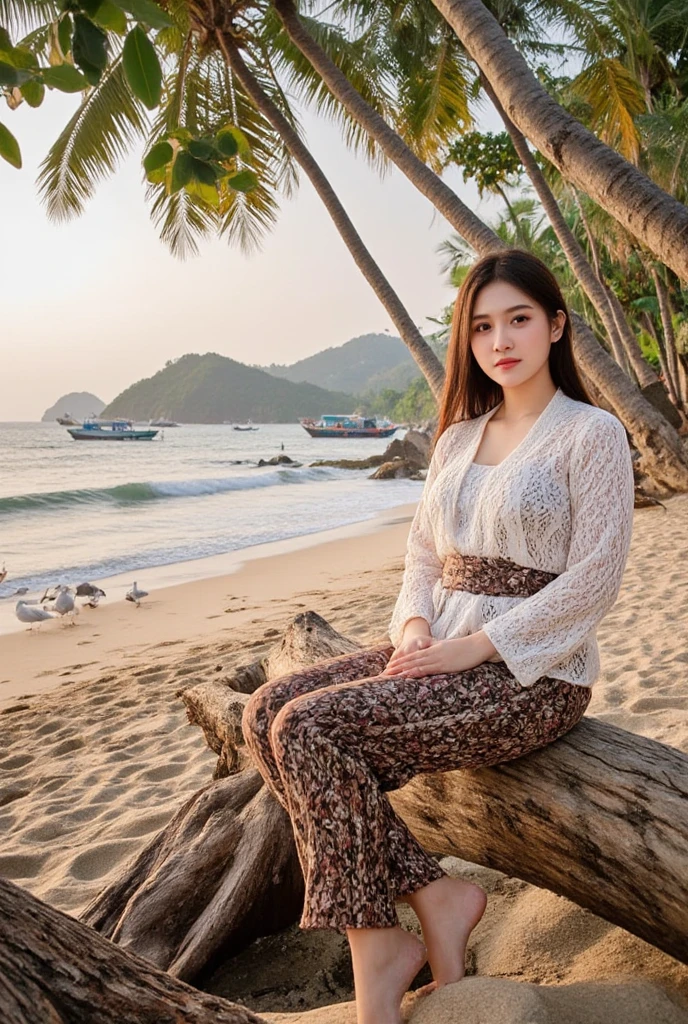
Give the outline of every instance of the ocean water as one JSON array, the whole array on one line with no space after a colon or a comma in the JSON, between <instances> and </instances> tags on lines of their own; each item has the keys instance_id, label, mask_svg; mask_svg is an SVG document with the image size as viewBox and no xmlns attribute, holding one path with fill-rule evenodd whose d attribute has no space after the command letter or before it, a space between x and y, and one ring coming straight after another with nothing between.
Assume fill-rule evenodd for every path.
<instances>
[{"instance_id":1,"label":"ocean water","mask_svg":"<svg viewBox=\"0 0 688 1024\"><path fill-rule=\"evenodd\" d=\"M190 425L164 429L155 441L135 443L75 442L59 424L0 423L0 567L4 560L9 574L0 588L0 598L8 598L25 585L32 593L59 582L77 584L127 573L145 583L146 570L292 538L369 519L385 509L418 500L423 484L415 481L374 481L367 478L371 472L309 467L309 463L321 458L357 458L383 452L390 440L364 439L312 439L299 424L263 424L258 431L240 432L224 425ZM282 442L285 454L304 464L300 467L276 466L256 468L256 460L280 454Z\"/></svg>"}]
</instances>

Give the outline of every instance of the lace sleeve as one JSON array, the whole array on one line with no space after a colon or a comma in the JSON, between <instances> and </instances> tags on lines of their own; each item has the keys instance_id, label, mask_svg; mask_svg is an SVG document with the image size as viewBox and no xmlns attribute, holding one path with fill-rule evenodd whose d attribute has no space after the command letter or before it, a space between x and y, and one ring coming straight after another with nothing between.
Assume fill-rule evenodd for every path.
<instances>
[{"instance_id":1,"label":"lace sleeve","mask_svg":"<svg viewBox=\"0 0 688 1024\"><path fill-rule=\"evenodd\" d=\"M595 416L578 438L569 464L569 484L572 520L570 545L565 571L535 594L483 625L483 629L512 673L523 686L529 686L574 652L612 607L619 592L631 542L634 501L634 482L631 456L624 428L618 419L609 416L601 420Z\"/></svg>"},{"instance_id":2,"label":"lace sleeve","mask_svg":"<svg viewBox=\"0 0 688 1024\"><path fill-rule=\"evenodd\" d=\"M452 427L449 427L438 439L429 466L422 495L409 531L405 560L405 566L401 589L396 602L388 629L389 638L394 647L399 646L405 625L412 617L423 617L430 625L434 616L432 593L435 584L441 575L443 563L437 555L432 525L428 510L428 496L437 476L445 461Z\"/></svg>"}]
</instances>

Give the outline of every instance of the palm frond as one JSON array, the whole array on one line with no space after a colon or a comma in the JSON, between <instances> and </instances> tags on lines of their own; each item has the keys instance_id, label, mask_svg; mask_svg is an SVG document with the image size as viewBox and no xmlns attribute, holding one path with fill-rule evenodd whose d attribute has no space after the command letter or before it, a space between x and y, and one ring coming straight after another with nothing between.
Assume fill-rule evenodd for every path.
<instances>
[{"instance_id":1,"label":"palm frond","mask_svg":"<svg viewBox=\"0 0 688 1024\"><path fill-rule=\"evenodd\" d=\"M58 15L60 8L58 0L0 0L0 24L8 30L16 45L15 35L22 36L45 24L54 20Z\"/></svg>"},{"instance_id":2,"label":"palm frond","mask_svg":"<svg viewBox=\"0 0 688 1024\"><path fill-rule=\"evenodd\" d=\"M279 209L277 194L280 190L289 192L295 183L293 162L271 127L249 101L237 83L233 85L234 103L226 65L218 52L201 52L192 40L188 48L185 44L177 65L166 77L163 103L156 113L152 128L152 138L156 139L181 125L197 135L213 134L228 123L236 121L246 137L251 148L251 156L243 161L255 171L260 184L249 193L229 192L222 196L218 211L205 207L198 198L180 193L168 197L162 184L149 187L147 195L152 204L152 216L161 230L160 237L175 255L181 258L198 253L198 240L213 231L225 236L230 244L236 244L246 253L255 251L276 221Z\"/></svg>"},{"instance_id":3,"label":"palm frond","mask_svg":"<svg viewBox=\"0 0 688 1024\"><path fill-rule=\"evenodd\" d=\"M125 81L121 61L119 56L103 76L99 84L87 93L79 108L67 124L41 164L37 182L41 199L46 203L49 216L58 221L65 220L82 212L86 201L92 197L98 183L112 173L137 139L145 136L149 124L145 108L131 93Z\"/></svg>"},{"instance_id":4,"label":"palm frond","mask_svg":"<svg viewBox=\"0 0 688 1024\"><path fill-rule=\"evenodd\" d=\"M263 22L263 54L269 54L271 63L280 77L284 78L286 88L292 90L299 99L314 106L318 113L330 118L341 127L346 143L355 151L361 152L380 172L386 168L387 161L374 140L335 98L308 60L291 42L275 13L268 11ZM383 56L372 47L364 34L353 39L338 26L301 14L300 19L304 27L317 44L338 67L365 102L387 120L393 120L395 116L395 104L392 86Z\"/></svg>"},{"instance_id":5,"label":"palm frond","mask_svg":"<svg viewBox=\"0 0 688 1024\"><path fill-rule=\"evenodd\" d=\"M213 209L183 189L171 195L166 192L165 185L148 185L147 198L151 203L151 215L155 223L160 229L160 238L167 245L174 256L183 259L190 255L197 255L199 251L198 241L216 233L218 228L218 216Z\"/></svg>"},{"instance_id":6,"label":"palm frond","mask_svg":"<svg viewBox=\"0 0 688 1024\"><path fill-rule=\"evenodd\" d=\"M627 159L638 162L640 138L633 118L646 110L645 99L641 85L617 58L602 57L584 69L571 83L570 93L589 105L592 125L604 142L615 148Z\"/></svg>"},{"instance_id":7,"label":"palm frond","mask_svg":"<svg viewBox=\"0 0 688 1024\"><path fill-rule=\"evenodd\" d=\"M644 161L647 171L654 181L684 203L688 195L688 99L680 103L671 98L656 106L654 113L637 118L636 123L642 135Z\"/></svg>"},{"instance_id":8,"label":"palm frond","mask_svg":"<svg viewBox=\"0 0 688 1024\"><path fill-rule=\"evenodd\" d=\"M397 127L405 140L423 161L428 163L438 172L441 168L446 147L459 133L468 129L473 124L469 106L469 98L474 71L452 30L443 31L437 45L418 62L414 75L403 75L400 80L400 110Z\"/></svg>"}]
</instances>

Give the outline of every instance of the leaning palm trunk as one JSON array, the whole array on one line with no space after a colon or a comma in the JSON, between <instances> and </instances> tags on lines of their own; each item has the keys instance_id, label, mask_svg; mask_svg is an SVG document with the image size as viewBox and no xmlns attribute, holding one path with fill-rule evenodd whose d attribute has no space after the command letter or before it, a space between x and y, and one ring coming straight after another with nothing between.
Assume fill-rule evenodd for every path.
<instances>
[{"instance_id":1,"label":"leaning palm trunk","mask_svg":"<svg viewBox=\"0 0 688 1024\"><path fill-rule=\"evenodd\" d=\"M671 401L678 405L678 400L668 368L666 357L666 351L663 339L659 336L657 332L651 316L646 310L642 315L647 331L654 340L657 346L659 361Z\"/></svg>"},{"instance_id":2,"label":"leaning palm trunk","mask_svg":"<svg viewBox=\"0 0 688 1024\"><path fill-rule=\"evenodd\" d=\"M342 72L304 28L291 0L272 0L290 39L315 69L338 101L378 144L383 151L421 193L427 196L436 208L465 240L481 255L506 249L505 243L470 211L443 181L415 155L401 138L354 88ZM588 326L579 317L575 323L574 340L575 353L584 372L595 381L597 387L607 398L630 433L643 458L645 471L662 488L670 492L688 490L688 467L679 437L661 413L644 397L635 384L599 344Z\"/></svg>"},{"instance_id":3,"label":"leaning palm trunk","mask_svg":"<svg viewBox=\"0 0 688 1024\"><path fill-rule=\"evenodd\" d=\"M652 263L649 267L657 297L664 336L668 371L675 392L678 398L681 392L678 369L678 361L675 336L667 288L656 266Z\"/></svg>"},{"instance_id":4,"label":"leaning palm trunk","mask_svg":"<svg viewBox=\"0 0 688 1024\"><path fill-rule=\"evenodd\" d=\"M597 311L607 332L617 363L625 369L625 354L628 358L641 388L657 381L657 376L643 357L636 339L624 315L621 323L616 321L607 291L587 259L583 250L567 223L552 192L523 135L507 115L485 74L481 71L481 82L501 118L511 138L517 153L538 195L558 239L575 275Z\"/></svg>"},{"instance_id":5,"label":"leaning palm trunk","mask_svg":"<svg viewBox=\"0 0 688 1024\"><path fill-rule=\"evenodd\" d=\"M644 396L625 373L600 345L589 327L579 315L574 313L572 318L574 330L574 346L576 359L586 375L604 396L631 436L640 454L640 471L650 477L664 490L685 493L688 489L688 467L681 438L669 422Z\"/></svg>"},{"instance_id":6,"label":"leaning palm trunk","mask_svg":"<svg viewBox=\"0 0 688 1024\"><path fill-rule=\"evenodd\" d=\"M311 153L287 119L264 91L245 63L231 35L217 28L216 36L225 60L251 100L279 135L290 153L305 172L332 219L355 262L385 308L426 379L435 397L439 400L443 389L444 369L438 358L419 332L401 301L366 247L325 175Z\"/></svg>"},{"instance_id":7,"label":"leaning palm trunk","mask_svg":"<svg viewBox=\"0 0 688 1024\"><path fill-rule=\"evenodd\" d=\"M377 143L382 151L447 220L452 227L481 255L507 248L506 244L471 210L465 205L452 189L419 158L381 116L366 101L306 29L298 16L293 0L273 0L273 4L290 40L316 70L331 92L349 113Z\"/></svg>"},{"instance_id":8,"label":"leaning palm trunk","mask_svg":"<svg viewBox=\"0 0 688 1024\"><path fill-rule=\"evenodd\" d=\"M557 167L567 180L571 180L653 252L683 280L688 280L688 209L661 189L615 151L603 143L550 97L481 0L431 0L451 26L467 51L487 77L507 114L525 136Z\"/></svg>"}]
</instances>

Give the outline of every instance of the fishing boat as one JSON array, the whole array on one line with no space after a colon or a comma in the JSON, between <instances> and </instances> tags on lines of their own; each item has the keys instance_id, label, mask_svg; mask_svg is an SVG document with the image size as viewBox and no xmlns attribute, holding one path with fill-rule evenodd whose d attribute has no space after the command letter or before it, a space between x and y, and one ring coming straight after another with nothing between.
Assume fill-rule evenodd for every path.
<instances>
[{"instance_id":1,"label":"fishing boat","mask_svg":"<svg viewBox=\"0 0 688 1024\"><path fill-rule=\"evenodd\" d=\"M259 427L252 425L252 421L250 420L244 425L238 424L234 424L233 427L234 430L243 431L255 431L259 430Z\"/></svg>"},{"instance_id":2,"label":"fishing boat","mask_svg":"<svg viewBox=\"0 0 688 1024\"><path fill-rule=\"evenodd\" d=\"M63 416L56 417L56 421L63 426L73 427L80 426L80 422L72 416L69 412L65 412Z\"/></svg>"},{"instance_id":3,"label":"fishing boat","mask_svg":"<svg viewBox=\"0 0 688 1024\"><path fill-rule=\"evenodd\" d=\"M166 428L179 427L179 423L167 418L159 418L157 419L151 419L149 422L149 426L154 427Z\"/></svg>"},{"instance_id":4,"label":"fishing boat","mask_svg":"<svg viewBox=\"0 0 688 1024\"><path fill-rule=\"evenodd\" d=\"M158 434L159 430L145 429L133 429L131 421L120 419L114 420L86 420L80 427L67 429L74 440L113 441L144 441L151 440Z\"/></svg>"},{"instance_id":5,"label":"fishing boat","mask_svg":"<svg viewBox=\"0 0 688 1024\"><path fill-rule=\"evenodd\" d=\"M399 427L386 419L379 420L362 416L329 414L322 416L320 420L316 421L310 418L304 418L299 421L311 437L342 438L358 438L362 437L383 438L391 436Z\"/></svg>"}]
</instances>

